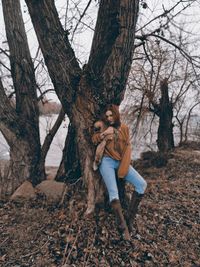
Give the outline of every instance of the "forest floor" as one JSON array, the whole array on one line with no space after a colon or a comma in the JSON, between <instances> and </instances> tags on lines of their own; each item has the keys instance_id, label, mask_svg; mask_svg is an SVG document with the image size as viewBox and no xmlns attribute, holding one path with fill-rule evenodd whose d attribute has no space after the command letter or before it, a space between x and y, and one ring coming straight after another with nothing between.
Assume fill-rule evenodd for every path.
<instances>
[{"instance_id":1,"label":"forest floor","mask_svg":"<svg viewBox=\"0 0 200 267\"><path fill-rule=\"evenodd\" d=\"M151 165L156 163L151 158L134 162L134 166L144 177L148 183L148 187L137 217L137 231L132 237L131 242L122 241L116 229L114 217L110 209L99 207L93 217L87 218L83 215L86 209L86 202L83 185L80 180L76 185L71 185L71 194L67 195L63 205L59 207L47 204L45 200L39 197L33 201L24 203L0 202L0 267L23 267L27 266L36 267L65 267L72 266L87 267L99 266L103 267L140 266L145 266L195 267L200 266L200 150L200 144L193 144L187 147L177 148L168 156L167 165L159 168Z\"/></svg>"}]
</instances>

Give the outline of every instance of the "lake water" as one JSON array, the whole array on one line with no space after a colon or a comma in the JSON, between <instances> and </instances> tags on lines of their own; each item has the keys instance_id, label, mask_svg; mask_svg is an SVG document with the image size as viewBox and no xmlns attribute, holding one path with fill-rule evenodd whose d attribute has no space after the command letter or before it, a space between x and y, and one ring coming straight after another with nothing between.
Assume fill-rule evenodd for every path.
<instances>
[{"instance_id":1,"label":"lake water","mask_svg":"<svg viewBox=\"0 0 200 267\"><path fill-rule=\"evenodd\" d=\"M49 151L48 152L46 159L46 165L49 166L59 166L60 162L62 158L62 151L67 133L68 127L68 118L66 118L62 123L57 133L54 138ZM45 137L49 130L53 125L57 117L57 115L53 115L51 116L41 116L40 119L40 131L41 143L43 143ZM9 159L9 147L2 134L0 132L0 159Z\"/></svg>"},{"instance_id":2,"label":"lake water","mask_svg":"<svg viewBox=\"0 0 200 267\"><path fill-rule=\"evenodd\" d=\"M156 134L157 128L156 124L156 120L154 125L152 125L152 134L147 130L145 122L140 126L137 134L132 140L132 159L136 159L140 157L141 152L148 150L156 150ZM62 152L68 128L68 124L69 122L67 117L62 123L57 133L54 138L49 151L47 155L46 162L46 166L59 166L60 162L62 158ZM41 143L43 143L45 137L49 130L53 125L58 115L53 115L51 116L40 116L40 129ZM0 134L0 159L9 159L9 147L1 133ZM196 131L198 131L200 123L200 117L194 117L191 121L190 128L190 132L189 134L190 140L196 140L197 136L193 134ZM175 127L174 131L175 141L176 145L179 141L179 133L178 128ZM129 122L130 128L130 134L134 129L134 124L130 125Z\"/></svg>"}]
</instances>

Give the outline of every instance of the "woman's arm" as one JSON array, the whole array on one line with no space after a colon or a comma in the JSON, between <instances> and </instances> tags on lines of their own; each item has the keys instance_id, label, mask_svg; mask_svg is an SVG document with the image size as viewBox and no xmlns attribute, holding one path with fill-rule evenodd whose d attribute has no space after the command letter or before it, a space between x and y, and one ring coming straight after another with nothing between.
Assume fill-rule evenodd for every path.
<instances>
[{"instance_id":1,"label":"woman's arm","mask_svg":"<svg viewBox=\"0 0 200 267\"><path fill-rule=\"evenodd\" d=\"M106 126L103 121L99 120L94 123L94 134L92 136L92 142L96 145L98 145L101 141L106 140L104 141L110 140L110 136L108 136L112 131L112 129L107 129L111 127L108 127L106 130Z\"/></svg>"},{"instance_id":2,"label":"woman's arm","mask_svg":"<svg viewBox=\"0 0 200 267\"><path fill-rule=\"evenodd\" d=\"M102 139L108 135L110 135L114 133L114 127L110 126L104 131L103 131L100 135Z\"/></svg>"},{"instance_id":3,"label":"woman's arm","mask_svg":"<svg viewBox=\"0 0 200 267\"><path fill-rule=\"evenodd\" d=\"M123 178L127 175L131 161L131 145L129 144L127 144L123 155L121 160L120 163L118 170L118 176L119 178Z\"/></svg>"},{"instance_id":4,"label":"woman's arm","mask_svg":"<svg viewBox=\"0 0 200 267\"><path fill-rule=\"evenodd\" d=\"M124 178L127 174L131 161L131 147L129 133L129 127L124 125L124 129L123 129L125 136L125 145L122 157L119 168L118 169L118 177L120 178Z\"/></svg>"},{"instance_id":5,"label":"woman's arm","mask_svg":"<svg viewBox=\"0 0 200 267\"><path fill-rule=\"evenodd\" d=\"M92 142L94 145L98 145L102 140L100 136L100 133L94 133L92 136Z\"/></svg>"},{"instance_id":6,"label":"woman's arm","mask_svg":"<svg viewBox=\"0 0 200 267\"><path fill-rule=\"evenodd\" d=\"M103 141L103 140L108 141L113 139L114 128L112 127L107 127L112 129L108 129L101 133L97 133L93 134L92 139L93 144L96 145L97 145Z\"/></svg>"}]
</instances>

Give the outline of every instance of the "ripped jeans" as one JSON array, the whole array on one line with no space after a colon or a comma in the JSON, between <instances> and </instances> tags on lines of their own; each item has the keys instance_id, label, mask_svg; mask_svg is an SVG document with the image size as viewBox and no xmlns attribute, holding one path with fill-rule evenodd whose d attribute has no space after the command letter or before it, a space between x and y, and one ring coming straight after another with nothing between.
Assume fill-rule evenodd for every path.
<instances>
[{"instance_id":1,"label":"ripped jeans","mask_svg":"<svg viewBox=\"0 0 200 267\"><path fill-rule=\"evenodd\" d=\"M110 157L104 156L99 167L100 172L103 178L105 184L108 191L109 197L110 202L115 199L119 199L118 189L116 179L116 175L115 171L119 168L120 161L113 159ZM131 184L135 187L135 191L139 193L140 194L144 194L145 190L146 190L147 184L143 177L131 166L130 166L127 174L123 179Z\"/></svg>"}]
</instances>

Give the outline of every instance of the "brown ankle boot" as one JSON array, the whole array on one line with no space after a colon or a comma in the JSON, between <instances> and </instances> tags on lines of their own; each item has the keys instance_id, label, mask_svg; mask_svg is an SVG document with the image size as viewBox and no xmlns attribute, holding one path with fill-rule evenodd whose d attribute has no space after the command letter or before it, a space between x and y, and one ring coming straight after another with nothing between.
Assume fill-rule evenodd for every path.
<instances>
[{"instance_id":1,"label":"brown ankle boot","mask_svg":"<svg viewBox=\"0 0 200 267\"><path fill-rule=\"evenodd\" d=\"M117 219L117 223L120 225L118 227L123 236L124 240L130 240L130 236L127 225L122 212L122 208L119 200L118 199L115 199L111 202L111 206L114 212Z\"/></svg>"},{"instance_id":2,"label":"brown ankle boot","mask_svg":"<svg viewBox=\"0 0 200 267\"><path fill-rule=\"evenodd\" d=\"M138 192L134 191L132 195L132 196L128 210L127 219L128 228L130 232L133 232L134 228L133 226L133 222L138 211L138 208L139 204L141 201L144 195L145 194L139 194Z\"/></svg>"}]
</instances>

